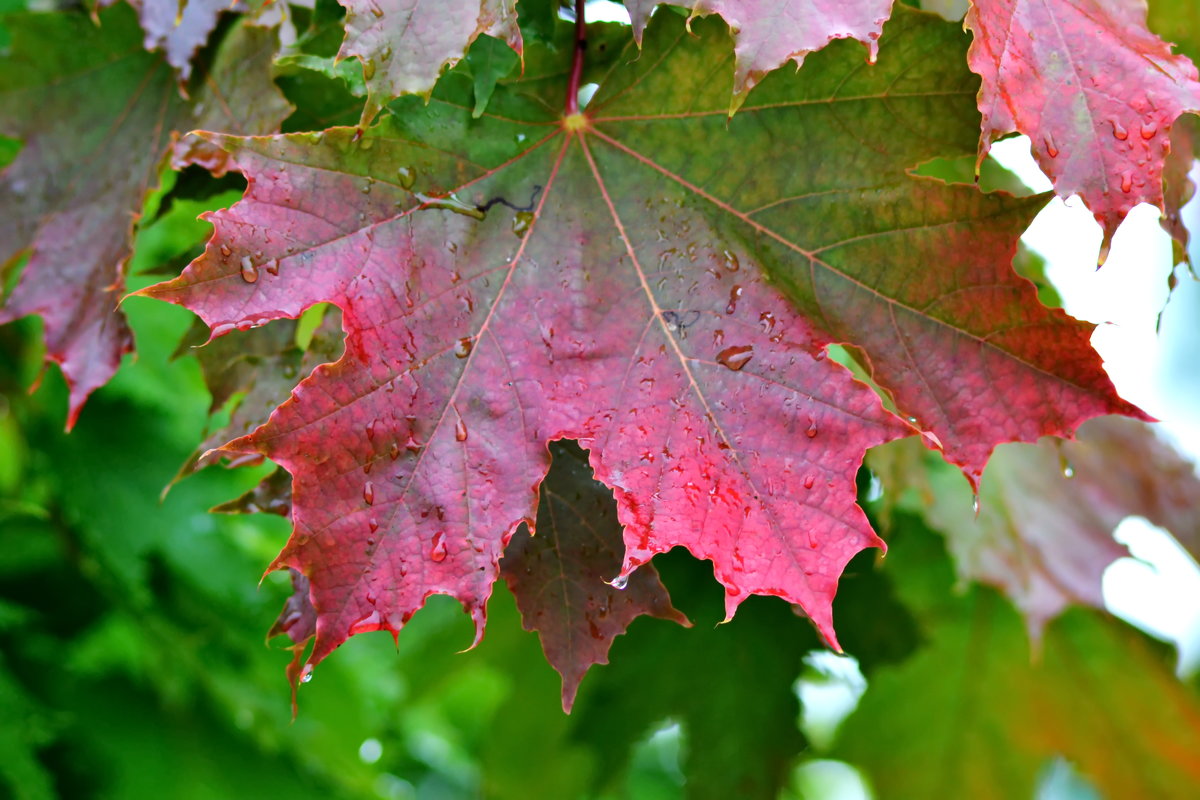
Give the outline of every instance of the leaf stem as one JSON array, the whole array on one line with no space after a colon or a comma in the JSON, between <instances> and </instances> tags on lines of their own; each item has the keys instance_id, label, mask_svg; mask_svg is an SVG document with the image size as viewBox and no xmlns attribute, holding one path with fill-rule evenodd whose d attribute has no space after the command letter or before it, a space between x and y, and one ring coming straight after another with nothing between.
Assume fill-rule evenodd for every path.
<instances>
[{"instance_id":1,"label":"leaf stem","mask_svg":"<svg viewBox=\"0 0 1200 800\"><path fill-rule=\"evenodd\" d=\"M575 0L575 51L567 89L565 116L579 115L578 97L586 47L585 0Z\"/></svg>"}]
</instances>

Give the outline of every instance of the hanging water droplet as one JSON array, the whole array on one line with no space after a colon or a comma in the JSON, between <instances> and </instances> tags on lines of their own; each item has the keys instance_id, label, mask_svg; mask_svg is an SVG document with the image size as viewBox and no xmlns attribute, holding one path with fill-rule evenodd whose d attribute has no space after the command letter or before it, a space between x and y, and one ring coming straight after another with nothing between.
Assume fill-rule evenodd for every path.
<instances>
[{"instance_id":1,"label":"hanging water droplet","mask_svg":"<svg viewBox=\"0 0 1200 800\"><path fill-rule=\"evenodd\" d=\"M313 677L313 669L311 665L305 665L300 678L300 683L309 683Z\"/></svg>"},{"instance_id":2,"label":"hanging water droplet","mask_svg":"<svg viewBox=\"0 0 1200 800\"><path fill-rule=\"evenodd\" d=\"M1157 134L1157 125L1152 121L1147 121L1142 124L1140 130L1141 137L1145 140L1150 140Z\"/></svg>"},{"instance_id":3,"label":"hanging water droplet","mask_svg":"<svg viewBox=\"0 0 1200 800\"><path fill-rule=\"evenodd\" d=\"M523 237L531 226L535 216L532 212L526 211L518 211L514 216L512 222L512 232L519 237Z\"/></svg>"},{"instance_id":4,"label":"hanging water droplet","mask_svg":"<svg viewBox=\"0 0 1200 800\"><path fill-rule=\"evenodd\" d=\"M1072 465L1068 462L1063 462L1062 469L1062 473L1065 478L1073 478L1075 474L1075 471Z\"/></svg>"},{"instance_id":5,"label":"hanging water droplet","mask_svg":"<svg viewBox=\"0 0 1200 800\"><path fill-rule=\"evenodd\" d=\"M1128 193L1131 192L1133 184L1132 173L1127 171L1128 172L1123 173L1121 181L1121 188L1124 193Z\"/></svg>"},{"instance_id":6,"label":"hanging water droplet","mask_svg":"<svg viewBox=\"0 0 1200 800\"><path fill-rule=\"evenodd\" d=\"M416 170L409 166L402 166L397 169L399 184L405 189L411 189L415 182L416 178Z\"/></svg>"},{"instance_id":7,"label":"hanging water droplet","mask_svg":"<svg viewBox=\"0 0 1200 800\"><path fill-rule=\"evenodd\" d=\"M978 516L980 512L980 502L978 494L973 495L973 511L976 516Z\"/></svg>"},{"instance_id":8,"label":"hanging water droplet","mask_svg":"<svg viewBox=\"0 0 1200 800\"><path fill-rule=\"evenodd\" d=\"M716 359L722 365L733 371L739 371L753 358L753 346L733 346L726 348L718 353Z\"/></svg>"},{"instance_id":9,"label":"hanging water droplet","mask_svg":"<svg viewBox=\"0 0 1200 800\"><path fill-rule=\"evenodd\" d=\"M461 359L467 358L470 354L474 345L474 341L472 337L465 337L458 339L454 349L455 356Z\"/></svg>"},{"instance_id":10,"label":"hanging water droplet","mask_svg":"<svg viewBox=\"0 0 1200 800\"><path fill-rule=\"evenodd\" d=\"M246 283L255 283L259 277L258 269L253 262L250 256L244 256L241 260L241 276Z\"/></svg>"},{"instance_id":11,"label":"hanging water droplet","mask_svg":"<svg viewBox=\"0 0 1200 800\"><path fill-rule=\"evenodd\" d=\"M1113 130L1113 136L1118 140L1123 141L1128 138L1128 132L1117 119L1110 120Z\"/></svg>"},{"instance_id":12,"label":"hanging water droplet","mask_svg":"<svg viewBox=\"0 0 1200 800\"><path fill-rule=\"evenodd\" d=\"M364 485L362 496L365 503L369 506L373 505L374 499L374 487L372 482L367 481Z\"/></svg>"},{"instance_id":13,"label":"hanging water droplet","mask_svg":"<svg viewBox=\"0 0 1200 800\"><path fill-rule=\"evenodd\" d=\"M430 552L430 559L436 562L442 562L446 558L447 552L445 541L445 533L439 532L434 535Z\"/></svg>"},{"instance_id":14,"label":"hanging water droplet","mask_svg":"<svg viewBox=\"0 0 1200 800\"><path fill-rule=\"evenodd\" d=\"M373 78L376 69L374 61L370 60L363 61L363 74L364 80L369 81Z\"/></svg>"},{"instance_id":15,"label":"hanging water droplet","mask_svg":"<svg viewBox=\"0 0 1200 800\"><path fill-rule=\"evenodd\" d=\"M468 431L464 421L459 417L457 420L455 428L455 441L462 442L468 439Z\"/></svg>"},{"instance_id":16,"label":"hanging water droplet","mask_svg":"<svg viewBox=\"0 0 1200 800\"><path fill-rule=\"evenodd\" d=\"M1052 137L1048 134L1043 137L1043 142L1046 152L1051 158L1055 158L1058 156L1059 152Z\"/></svg>"},{"instance_id":17,"label":"hanging water droplet","mask_svg":"<svg viewBox=\"0 0 1200 800\"><path fill-rule=\"evenodd\" d=\"M624 590L628 584L628 575L620 575L609 582L609 585L618 590Z\"/></svg>"}]
</instances>

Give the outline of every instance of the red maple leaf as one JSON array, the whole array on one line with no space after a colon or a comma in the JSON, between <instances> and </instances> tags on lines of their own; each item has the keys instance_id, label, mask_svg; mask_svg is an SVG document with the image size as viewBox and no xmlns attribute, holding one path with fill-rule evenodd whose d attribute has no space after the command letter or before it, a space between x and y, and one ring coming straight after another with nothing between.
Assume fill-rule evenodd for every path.
<instances>
[{"instance_id":1,"label":"red maple leaf","mask_svg":"<svg viewBox=\"0 0 1200 800\"><path fill-rule=\"evenodd\" d=\"M1104 260L1111 237L1129 210L1142 201L1163 207L1162 173L1172 125L1182 112L1200 113L1200 86L1195 65L1185 56L1171 54L1171 48L1146 28L1146 4L1117 0L974 0L964 22L976 35L968 56L971 69L983 78L978 107L983 117L980 159L996 137L1017 130L1031 138L1034 157L1062 197L1079 194L1105 230L1100 261Z\"/></svg>"},{"instance_id":2,"label":"red maple leaf","mask_svg":"<svg viewBox=\"0 0 1200 800\"><path fill-rule=\"evenodd\" d=\"M936 155L975 151L974 78L962 66L962 33L928 16L900 10L889 25L877 67L866 67L857 49L832 46L809 58L800 76L776 73L763 81L732 120L726 117L734 74L722 24L660 15L603 84L586 114L559 112L575 105L569 47L560 47L561 72L511 81L496 92L486 114L474 120L470 77L452 71L428 104L401 100L376 128L261 138L214 137L250 179L246 197L213 217L215 238L181 277L144 293L186 305L220 333L298 314L317 301L339 305L347 335L345 356L314 371L260 429L225 446L225 452L266 454L292 473L295 531L273 568L294 567L310 580L316 640L310 666L356 631L399 630L430 594L447 593L463 602L481 630L503 548L521 523L533 524L551 439L576 439L588 450L597 478L615 492L626 547L616 585L656 554L680 545L714 564L730 616L748 594L772 594L799 605L835 647L830 605L842 568L860 549L881 545L855 501L854 478L867 448L921 428L975 475L996 443L1062 432L1101 412L1139 413L1116 396L1087 340L1091 327L1037 304L1032 287L1010 271L1017 238L1041 203L911 177L906 169ZM831 342L851 342L909 422L882 409L878 396L825 354Z\"/></svg>"}]
</instances>

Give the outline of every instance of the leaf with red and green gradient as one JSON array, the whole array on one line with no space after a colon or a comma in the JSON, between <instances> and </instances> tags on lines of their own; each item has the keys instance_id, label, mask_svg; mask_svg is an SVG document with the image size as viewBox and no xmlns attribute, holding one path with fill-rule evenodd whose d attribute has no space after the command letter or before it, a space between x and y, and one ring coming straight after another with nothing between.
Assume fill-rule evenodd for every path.
<instances>
[{"instance_id":1,"label":"leaf with red and green gradient","mask_svg":"<svg viewBox=\"0 0 1200 800\"><path fill-rule=\"evenodd\" d=\"M536 537L523 530L517 532L506 548L500 571L516 599L526 630L538 631L547 660L563 677L563 709L569 712L583 676L593 664L606 664L613 639L624 633L634 618L648 615L690 627L688 619L673 607L653 565L647 564L630 576L626 587L619 590L605 582L620 570L624 547L621 528L611 491L593 479L586 455L568 443L551 444L553 464L540 489Z\"/></svg>"},{"instance_id":2,"label":"leaf with red and green gradient","mask_svg":"<svg viewBox=\"0 0 1200 800\"><path fill-rule=\"evenodd\" d=\"M178 71L181 80L186 81L191 74L193 57L206 42L217 24L219 14L223 11L231 11L238 0L129 0L129 4L136 9L144 35L144 48L151 51L161 51L169 64ZM112 5L119 0L100 0L98 7L105 8Z\"/></svg>"},{"instance_id":3,"label":"leaf with red and green gradient","mask_svg":"<svg viewBox=\"0 0 1200 800\"><path fill-rule=\"evenodd\" d=\"M971 69L984 78L978 105L982 118L981 157L997 137L1017 130L1031 138L1034 158L1064 198L1078 193L1104 229L1101 262L1113 233L1130 209L1142 201L1163 207L1162 172L1173 123L1183 112L1200 112L1200 83L1195 65L1146 29L1146 4L1137 0L974 0L964 23L976 36L968 56Z\"/></svg>"},{"instance_id":4,"label":"leaf with red and green gradient","mask_svg":"<svg viewBox=\"0 0 1200 800\"><path fill-rule=\"evenodd\" d=\"M716 17L693 22L660 14L600 87L585 117L562 118L565 82L541 77L502 82L483 116L473 119L473 80L459 70L443 79L429 104L408 97L374 129L256 138L217 137L250 179L243 201L211 216L215 239L183 275L144 294L186 305L219 333L299 314L316 301L342 307L347 353L336 363L318 367L260 429L224 449L272 457L293 475L295 533L273 566L296 568L309 578L318 618L312 664L358 630L399 629L433 592L458 597L480 626L503 546L522 522L532 522L551 439L579 439L600 481L615 491L626 549L617 584L654 555L680 545L714 564L730 616L749 594L775 594L801 607L829 643L836 644L830 605L841 569L856 552L880 544L855 501L854 477L867 448L914 431L824 352L830 342L853 341L897 404L974 474L998 442L1060 432L1108 410L1137 411L1116 397L1087 341L1091 327L1038 305L1032 286L1010 271L1017 238L1045 198L1019 199L909 176L906 169L937 154L974 152L976 79L963 67L964 34L929 15L902 10L890 21L877 66L867 67L855 45L837 43L810 57L799 75L775 72L758 86L732 121L726 116L733 78L727 32ZM558 47L564 77L572 47Z\"/></svg>"},{"instance_id":5,"label":"leaf with red and green gradient","mask_svg":"<svg viewBox=\"0 0 1200 800\"><path fill-rule=\"evenodd\" d=\"M255 72L242 59L270 49L261 46L265 31L233 31L191 105L180 97L173 73L160 57L144 52L134 13L124 5L101 12L98 26L83 13L33 14L8 16L5 23L13 32L13 51L0 70L0 115L5 133L23 140L22 151L0 176L0 265L29 255L19 282L0 313L0 324L33 313L44 317L48 360L60 364L71 391L68 426L72 425L87 396L110 378L133 342L117 303L122 294L132 226L150 189L157 183L158 169L176 134L206 120L232 121L231 129L249 133L274 131L288 108L269 81L265 61L257 59ZM238 88L238 98L255 97L259 107L248 111L249 123L242 124L216 108L224 99L223 70L262 77Z\"/></svg>"},{"instance_id":6,"label":"leaf with red and green gradient","mask_svg":"<svg viewBox=\"0 0 1200 800\"><path fill-rule=\"evenodd\" d=\"M698 0L690 5L692 15L720 14L731 29L735 44L735 72L732 108L739 106L747 93L768 73L792 60L799 68L806 55L821 49L835 39L855 39L867 47L869 61L875 61L882 28L889 17L894 0ZM639 44L646 24L661 0L625 0Z\"/></svg>"},{"instance_id":7,"label":"leaf with red and green gradient","mask_svg":"<svg viewBox=\"0 0 1200 800\"><path fill-rule=\"evenodd\" d=\"M347 10L345 22L346 34L338 58L357 57L362 63L368 94L361 125L369 124L388 100L406 94L427 94L434 86L443 68L462 59L471 42L482 33L504 41L519 54L523 51L514 0L338 0Z\"/></svg>"},{"instance_id":8,"label":"leaf with red and green gradient","mask_svg":"<svg viewBox=\"0 0 1200 800\"><path fill-rule=\"evenodd\" d=\"M1036 796L1040 776L1055 760L1064 759L1104 797L1188 800L1200 783L1200 708L1195 693L1175 678L1170 650L1121 622L1092 609L1074 609L1048 625L1038 653L1032 652L1019 614L995 591L974 585L965 593L954 593L952 567L937 538L912 517L903 517L888 536L893 549L882 566L925 627L930 643L903 664L876 669L856 711L843 724L832 756L850 761L864 770L878 796L904 798L966 797L993 800Z\"/></svg>"},{"instance_id":9,"label":"leaf with red and green gradient","mask_svg":"<svg viewBox=\"0 0 1200 800\"><path fill-rule=\"evenodd\" d=\"M1074 442L1048 438L1036 444L1009 444L998 447L981 479L976 515L971 489L959 476L913 442L899 442L872 452L867 460L892 494L916 488L915 496L899 502L912 511L923 514L930 526L944 534L961 578L998 586L1024 615L1034 636L1073 603L1104 609L1101 587L1103 572L1114 560L1129 554L1112 536L1121 520L1135 514L1173 532L1187 551L1200 556L1200 482L1193 465L1158 437L1150 424L1126 418L1105 416L1083 424Z\"/></svg>"}]
</instances>

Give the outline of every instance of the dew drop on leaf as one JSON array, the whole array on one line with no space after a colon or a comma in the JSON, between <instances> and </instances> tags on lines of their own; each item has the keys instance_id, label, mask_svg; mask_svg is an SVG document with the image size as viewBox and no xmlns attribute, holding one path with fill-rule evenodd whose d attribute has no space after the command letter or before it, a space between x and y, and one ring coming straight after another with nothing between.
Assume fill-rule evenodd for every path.
<instances>
[{"instance_id":1,"label":"dew drop on leaf","mask_svg":"<svg viewBox=\"0 0 1200 800\"><path fill-rule=\"evenodd\" d=\"M465 441L468 437L468 431L464 421L459 417L456 422L455 431L455 437L456 441L461 442Z\"/></svg>"},{"instance_id":2,"label":"dew drop on leaf","mask_svg":"<svg viewBox=\"0 0 1200 800\"><path fill-rule=\"evenodd\" d=\"M434 535L429 555L431 560L435 562L442 562L446 558L447 552L445 541L445 536L444 532L439 532Z\"/></svg>"},{"instance_id":3,"label":"dew drop on leaf","mask_svg":"<svg viewBox=\"0 0 1200 800\"><path fill-rule=\"evenodd\" d=\"M373 505L374 499L374 487L372 482L368 481L364 485L362 496L364 501L368 506Z\"/></svg>"},{"instance_id":4,"label":"dew drop on leaf","mask_svg":"<svg viewBox=\"0 0 1200 800\"><path fill-rule=\"evenodd\" d=\"M474 342L472 337L465 337L458 339L454 349L455 356L460 359L467 358L473 349Z\"/></svg>"},{"instance_id":5,"label":"dew drop on leaf","mask_svg":"<svg viewBox=\"0 0 1200 800\"><path fill-rule=\"evenodd\" d=\"M1140 131L1141 137L1145 140L1150 140L1157 134L1157 126L1152 122L1146 122L1141 125Z\"/></svg>"},{"instance_id":6,"label":"dew drop on leaf","mask_svg":"<svg viewBox=\"0 0 1200 800\"><path fill-rule=\"evenodd\" d=\"M805 432L806 436L811 439L816 437L818 434L818 428L815 421L810 419L810 423L808 427Z\"/></svg>"},{"instance_id":7,"label":"dew drop on leaf","mask_svg":"<svg viewBox=\"0 0 1200 800\"><path fill-rule=\"evenodd\" d=\"M241 260L241 276L246 283L255 283L259 277L259 273L258 269L253 262L250 256L244 256Z\"/></svg>"},{"instance_id":8,"label":"dew drop on leaf","mask_svg":"<svg viewBox=\"0 0 1200 800\"><path fill-rule=\"evenodd\" d=\"M737 272L740 268L740 262L738 256L730 250L723 250L724 267L731 272Z\"/></svg>"},{"instance_id":9,"label":"dew drop on leaf","mask_svg":"<svg viewBox=\"0 0 1200 800\"><path fill-rule=\"evenodd\" d=\"M365 80L370 81L374 76L376 68L374 62L370 60L363 61L363 76Z\"/></svg>"},{"instance_id":10,"label":"dew drop on leaf","mask_svg":"<svg viewBox=\"0 0 1200 800\"><path fill-rule=\"evenodd\" d=\"M1059 152L1052 137L1048 134L1043 137L1043 142L1046 152L1051 158L1055 158L1058 156Z\"/></svg>"},{"instance_id":11,"label":"dew drop on leaf","mask_svg":"<svg viewBox=\"0 0 1200 800\"><path fill-rule=\"evenodd\" d=\"M1128 138L1128 131L1121 125L1120 121L1116 119L1112 119L1111 122L1113 129L1113 136L1118 140L1123 141Z\"/></svg>"},{"instance_id":12,"label":"dew drop on leaf","mask_svg":"<svg viewBox=\"0 0 1200 800\"><path fill-rule=\"evenodd\" d=\"M512 232L519 237L523 237L530 227L534 219L534 213L527 211L519 211L514 216L512 223Z\"/></svg>"},{"instance_id":13,"label":"dew drop on leaf","mask_svg":"<svg viewBox=\"0 0 1200 800\"><path fill-rule=\"evenodd\" d=\"M728 303L725 310L726 314L733 314L736 310L738 301L742 294L743 290L740 285L734 285L730 291Z\"/></svg>"},{"instance_id":14,"label":"dew drop on leaf","mask_svg":"<svg viewBox=\"0 0 1200 800\"><path fill-rule=\"evenodd\" d=\"M719 363L733 371L739 371L750 361L753 356L753 346L731 346L719 352L716 358Z\"/></svg>"},{"instance_id":15,"label":"dew drop on leaf","mask_svg":"<svg viewBox=\"0 0 1200 800\"><path fill-rule=\"evenodd\" d=\"M1132 173L1128 171L1122 174L1121 183L1121 188L1124 193L1129 193L1132 189L1133 182Z\"/></svg>"},{"instance_id":16,"label":"dew drop on leaf","mask_svg":"<svg viewBox=\"0 0 1200 800\"><path fill-rule=\"evenodd\" d=\"M815 483L815 479L813 475L809 475L804 478L803 484L805 489L812 489Z\"/></svg>"},{"instance_id":17,"label":"dew drop on leaf","mask_svg":"<svg viewBox=\"0 0 1200 800\"><path fill-rule=\"evenodd\" d=\"M224 244L220 245L221 256L227 257L231 255L231 250L228 245Z\"/></svg>"},{"instance_id":18,"label":"dew drop on leaf","mask_svg":"<svg viewBox=\"0 0 1200 800\"><path fill-rule=\"evenodd\" d=\"M397 169L399 183L403 189L411 189L415 183L416 177L416 170L408 166L402 166Z\"/></svg>"}]
</instances>

